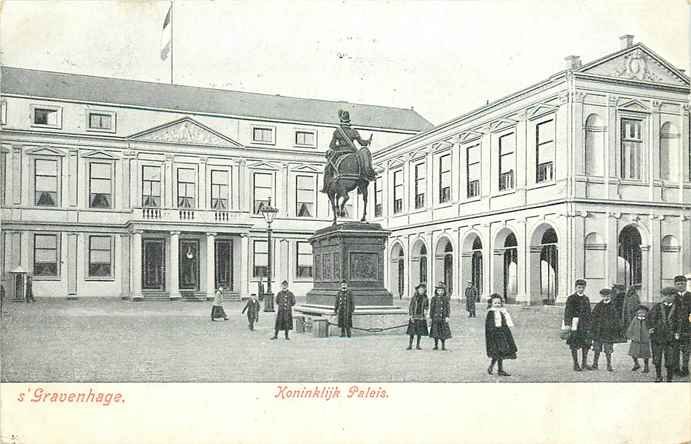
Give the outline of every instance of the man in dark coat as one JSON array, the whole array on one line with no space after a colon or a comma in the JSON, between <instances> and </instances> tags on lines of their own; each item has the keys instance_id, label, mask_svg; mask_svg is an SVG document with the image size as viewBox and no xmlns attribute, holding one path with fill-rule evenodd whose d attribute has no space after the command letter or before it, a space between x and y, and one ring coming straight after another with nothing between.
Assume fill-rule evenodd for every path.
<instances>
[{"instance_id":1,"label":"man in dark coat","mask_svg":"<svg viewBox=\"0 0 691 444\"><path fill-rule=\"evenodd\" d=\"M445 351L445 341L451 337L451 331L448 323L450 315L450 306L449 299L446 293L446 287L443 282L439 282L435 288L435 293L430 302L430 316L431 320L430 335L434 340L435 344L433 350L438 350L438 343L441 339L442 350Z\"/></svg>"},{"instance_id":2,"label":"man in dark coat","mask_svg":"<svg viewBox=\"0 0 691 444\"><path fill-rule=\"evenodd\" d=\"M676 303L679 308L678 314L679 322L679 329L680 337L677 343L678 351L675 351L675 368L681 376L689 376L689 358L691 346L691 292L686 291L687 279L684 275L679 275L674 278L675 288L677 293L676 298ZM678 357L681 357L681 365L679 365Z\"/></svg>"},{"instance_id":3,"label":"man in dark coat","mask_svg":"<svg viewBox=\"0 0 691 444\"><path fill-rule=\"evenodd\" d=\"M426 295L426 283L422 282L417 285L415 289L415 293L411 299L409 307L409 321L407 331L408 336L409 334L409 345L406 350L412 350L413 337L417 336L417 342L416 349L421 350L420 344L421 336L428 336L428 328L426 318L426 312L429 307L429 301Z\"/></svg>"},{"instance_id":4,"label":"man in dark coat","mask_svg":"<svg viewBox=\"0 0 691 444\"><path fill-rule=\"evenodd\" d=\"M341 287L335 301L334 312L337 316L338 322L338 326L341 330L341 337L351 337L352 317L355 307L354 305L352 291L348 289L348 284L346 280L341 280Z\"/></svg>"},{"instance_id":5,"label":"man in dark coat","mask_svg":"<svg viewBox=\"0 0 691 444\"><path fill-rule=\"evenodd\" d=\"M665 362L667 382L671 382L674 370L674 344L680 339L679 326L679 319L678 312L682 307L678 307L675 299L676 289L672 287L666 287L662 289L663 302L658 303L653 306L647 318L647 322L651 339L653 361L656 371L656 382L663 382L661 371L663 358Z\"/></svg>"},{"instance_id":6,"label":"man in dark coat","mask_svg":"<svg viewBox=\"0 0 691 444\"><path fill-rule=\"evenodd\" d=\"M589 370L593 370L587 363L587 357L592 341L591 331L592 323L592 316L589 298L585 295L586 281L582 279L578 279L575 283L576 291L567 298L564 314L564 324L571 329L567 343L571 350L574 371ZM582 352L582 365L578 364L578 351L580 348Z\"/></svg>"},{"instance_id":7,"label":"man in dark coat","mask_svg":"<svg viewBox=\"0 0 691 444\"><path fill-rule=\"evenodd\" d=\"M608 371L613 371L611 357L613 350L613 344L619 342L625 342L621 335L622 329L621 325L620 312L611 297L611 289L602 289L600 292L602 299L592 310L592 334L594 355L592 369L598 369L599 361L599 357L603 350L606 356Z\"/></svg>"},{"instance_id":8,"label":"man in dark coat","mask_svg":"<svg viewBox=\"0 0 691 444\"><path fill-rule=\"evenodd\" d=\"M288 290L288 282L284 280L281 285L281 290L276 296L275 304L277 308L277 313L275 323L275 335L270 339L274 340L277 339L278 333L281 329L285 331L285 339L289 341L289 330L293 330L292 308L295 304L295 297L293 293Z\"/></svg>"},{"instance_id":9,"label":"man in dark coat","mask_svg":"<svg viewBox=\"0 0 691 444\"><path fill-rule=\"evenodd\" d=\"M26 287L25 291L26 299L26 303L35 302L35 299L33 295L32 282L32 277L29 273L26 277Z\"/></svg>"},{"instance_id":10,"label":"man in dark coat","mask_svg":"<svg viewBox=\"0 0 691 444\"><path fill-rule=\"evenodd\" d=\"M467 281L467 286L464 293L466 304L466 311L468 311L470 317L476 317L476 302L478 298L478 291L473 285L472 281Z\"/></svg>"},{"instance_id":11,"label":"man in dark coat","mask_svg":"<svg viewBox=\"0 0 691 444\"><path fill-rule=\"evenodd\" d=\"M245 306L242 311L242 315L247 311L247 317L250 331L254 331L254 323L258 321L259 317L260 305L255 295L252 295L248 300Z\"/></svg>"}]
</instances>

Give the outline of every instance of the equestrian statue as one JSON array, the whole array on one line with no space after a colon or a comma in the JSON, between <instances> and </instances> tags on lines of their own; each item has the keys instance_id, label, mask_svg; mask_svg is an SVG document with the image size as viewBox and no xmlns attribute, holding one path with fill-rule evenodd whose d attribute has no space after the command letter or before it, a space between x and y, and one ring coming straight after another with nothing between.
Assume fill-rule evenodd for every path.
<instances>
[{"instance_id":1,"label":"equestrian statue","mask_svg":"<svg viewBox=\"0 0 691 444\"><path fill-rule=\"evenodd\" d=\"M333 225L337 224L337 217L345 217L345 206L349 198L349 192L357 188L359 194L363 196L364 209L361 221L365 222L366 218L369 182L375 180L376 175L372 167L372 157L368 147L372 144L372 135L366 140L361 138L357 130L351 127L349 112L341 109L338 113L340 124L334 131L326 156L327 163L324 172L324 182L321 192L326 193L330 201L333 217ZM355 144L355 140L360 146L359 150Z\"/></svg>"}]
</instances>

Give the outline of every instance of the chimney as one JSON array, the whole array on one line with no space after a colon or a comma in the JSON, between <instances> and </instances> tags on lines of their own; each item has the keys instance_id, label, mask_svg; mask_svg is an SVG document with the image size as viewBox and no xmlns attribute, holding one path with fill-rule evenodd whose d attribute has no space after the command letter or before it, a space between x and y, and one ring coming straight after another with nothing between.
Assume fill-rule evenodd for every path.
<instances>
[{"instance_id":1,"label":"chimney","mask_svg":"<svg viewBox=\"0 0 691 444\"><path fill-rule=\"evenodd\" d=\"M619 37L621 44L621 49L625 49L631 47L633 44L633 40L634 36L629 34L627 34Z\"/></svg>"},{"instance_id":2,"label":"chimney","mask_svg":"<svg viewBox=\"0 0 691 444\"><path fill-rule=\"evenodd\" d=\"M572 70L577 69L581 67L581 61L580 56L573 55L569 55L564 59L566 63L565 64L565 68L568 70Z\"/></svg>"}]
</instances>

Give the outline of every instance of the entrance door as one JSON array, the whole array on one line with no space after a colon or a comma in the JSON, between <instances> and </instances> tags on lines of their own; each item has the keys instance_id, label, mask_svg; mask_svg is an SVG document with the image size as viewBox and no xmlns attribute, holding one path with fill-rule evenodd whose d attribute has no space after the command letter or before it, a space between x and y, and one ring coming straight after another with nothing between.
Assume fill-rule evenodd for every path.
<instances>
[{"instance_id":1,"label":"entrance door","mask_svg":"<svg viewBox=\"0 0 691 444\"><path fill-rule=\"evenodd\" d=\"M233 247L232 240L220 239L215 241L215 263L216 267L215 274L216 289L221 283L226 289L233 290Z\"/></svg>"},{"instance_id":2,"label":"entrance door","mask_svg":"<svg viewBox=\"0 0 691 444\"><path fill-rule=\"evenodd\" d=\"M186 240L180 240L179 251L179 286L180 290L199 290L199 240L195 239L190 239Z\"/></svg>"},{"instance_id":3,"label":"entrance door","mask_svg":"<svg viewBox=\"0 0 691 444\"><path fill-rule=\"evenodd\" d=\"M142 288L146 290L165 290L165 243L163 239L143 239L144 248L143 263L143 279Z\"/></svg>"}]
</instances>

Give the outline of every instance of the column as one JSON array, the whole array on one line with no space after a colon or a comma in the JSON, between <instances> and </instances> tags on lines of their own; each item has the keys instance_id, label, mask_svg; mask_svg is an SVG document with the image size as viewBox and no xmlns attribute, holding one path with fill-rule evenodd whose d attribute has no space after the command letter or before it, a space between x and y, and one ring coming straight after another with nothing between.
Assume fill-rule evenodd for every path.
<instances>
[{"instance_id":1,"label":"column","mask_svg":"<svg viewBox=\"0 0 691 444\"><path fill-rule=\"evenodd\" d=\"M649 215L650 236L647 255L648 256L648 264L649 272L643 267L642 274L649 273L648 279L643 279L641 291L642 295L647 293L650 297L646 300L653 300L649 299L662 287L662 272L661 267L662 263L661 240L661 223L664 216L655 214ZM645 251L642 246L641 251L642 256L646 255ZM642 266L645 266L645 258L642 258Z\"/></svg>"},{"instance_id":2,"label":"column","mask_svg":"<svg viewBox=\"0 0 691 444\"><path fill-rule=\"evenodd\" d=\"M206 295L207 299L213 299L215 290L215 272L216 268L215 259L215 240L217 233L208 232L206 235L206 284Z\"/></svg>"},{"instance_id":3,"label":"column","mask_svg":"<svg viewBox=\"0 0 691 444\"><path fill-rule=\"evenodd\" d=\"M618 127L616 119L616 107L618 96L608 95L607 120L606 125L607 129L604 148L605 153L604 178L607 191L607 199L618 198L618 196L612 196L609 184L611 177L616 177L617 173L616 162L618 157L616 153L616 145L617 129Z\"/></svg>"},{"instance_id":4,"label":"column","mask_svg":"<svg viewBox=\"0 0 691 444\"><path fill-rule=\"evenodd\" d=\"M277 268L276 272L280 270L280 276L276 276L277 287L280 287L280 282L285 279L292 285L294 275L290 269L289 239L281 239L279 242L279 250L277 255L280 262L277 264ZM272 289L276 294L278 292L278 288L274 289Z\"/></svg>"},{"instance_id":5,"label":"column","mask_svg":"<svg viewBox=\"0 0 691 444\"><path fill-rule=\"evenodd\" d=\"M166 154L163 171L163 208L174 208L178 206L174 204L174 190L176 186L174 178L175 176L173 169L174 163L174 154Z\"/></svg>"},{"instance_id":6,"label":"column","mask_svg":"<svg viewBox=\"0 0 691 444\"><path fill-rule=\"evenodd\" d=\"M653 100L651 104L652 110L650 120L650 127L648 133L648 141L645 155L647 159L641 159L642 177L648 179L649 196L648 197L649 201L653 202L661 197L665 200L671 200L669 196L665 194L666 190L661 186L661 193L655 194L655 185L654 181L661 178L660 163L659 152L660 154L660 113L661 101Z\"/></svg>"},{"instance_id":7,"label":"column","mask_svg":"<svg viewBox=\"0 0 691 444\"><path fill-rule=\"evenodd\" d=\"M491 272L492 274L493 261L492 250L494 242L491 238L491 224L484 224L480 226L483 238L482 261L483 272L482 270L483 280L483 290L481 296L482 301L486 299L492 291L491 287L492 277Z\"/></svg>"},{"instance_id":8,"label":"column","mask_svg":"<svg viewBox=\"0 0 691 444\"><path fill-rule=\"evenodd\" d=\"M517 221L516 229L518 266L517 267L517 293L515 298L515 302L525 302L530 303L529 296L529 283L527 274L530 268L529 243L530 241L527 234L527 225L525 219L522 219ZM539 269L539 255L538 257L538 271Z\"/></svg>"},{"instance_id":9,"label":"column","mask_svg":"<svg viewBox=\"0 0 691 444\"><path fill-rule=\"evenodd\" d=\"M609 213L607 220L607 232L606 241L607 245L606 256L605 281L608 285L615 283L618 279L617 270L618 272L618 220L621 214L615 213Z\"/></svg>"},{"instance_id":10,"label":"column","mask_svg":"<svg viewBox=\"0 0 691 444\"><path fill-rule=\"evenodd\" d=\"M78 185L79 181L78 172L79 153L78 150L70 150L67 159L67 165L64 167L67 171L66 187L67 191L63 199L63 203L67 203L70 208L76 208L79 204L79 190Z\"/></svg>"},{"instance_id":11,"label":"column","mask_svg":"<svg viewBox=\"0 0 691 444\"><path fill-rule=\"evenodd\" d=\"M169 298L172 300L179 300L181 297L179 290L179 239L180 231L170 231L170 273Z\"/></svg>"},{"instance_id":12,"label":"column","mask_svg":"<svg viewBox=\"0 0 691 444\"><path fill-rule=\"evenodd\" d=\"M641 257L642 279L640 297L642 301L657 301L658 298L652 292L653 270L652 264L650 258L651 249L650 245L641 245Z\"/></svg>"},{"instance_id":13,"label":"column","mask_svg":"<svg viewBox=\"0 0 691 444\"><path fill-rule=\"evenodd\" d=\"M119 268L120 272L121 299L128 299L130 296L130 273L131 269L130 258L130 237L128 233L124 233L120 235L120 249L121 253L120 266ZM118 270L117 266L114 270Z\"/></svg>"},{"instance_id":14,"label":"column","mask_svg":"<svg viewBox=\"0 0 691 444\"><path fill-rule=\"evenodd\" d=\"M249 293L248 291L249 279L249 268L250 264L248 259L250 254L248 246L249 245L249 241L247 233L240 234L241 238L240 247L240 280L239 284L237 288L241 298L243 297L247 297Z\"/></svg>"},{"instance_id":15,"label":"column","mask_svg":"<svg viewBox=\"0 0 691 444\"><path fill-rule=\"evenodd\" d=\"M431 295L433 290L434 290L436 274L434 270L436 263L434 239L434 232L424 233L424 237L427 244L427 274L426 278L427 285L428 295Z\"/></svg>"},{"instance_id":16,"label":"column","mask_svg":"<svg viewBox=\"0 0 691 444\"><path fill-rule=\"evenodd\" d=\"M120 163L122 165L120 191L121 189L120 209L129 210L132 206L132 201L131 194L133 178L131 175L131 166L134 153L128 150L123 153Z\"/></svg>"},{"instance_id":17,"label":"column","mask_svg":"<svg viewBox=\"0 0 691 444\"><path fill-rule=\"evenodd\" d=\"M134 230L131 235L131 242L130 249L131 253L130 257L131 269L131 300L143 300L142 289L142 230Z\"/></svg>"},{"instance_id":18,"label":"column","mask_svg":"<svg viewBox=\"0 0 691 444\"><path fill-rule=\"evenodd\" d=\"M11 185L12 199L11 201L13 205L22 205L22 171L28 171L28 169L22 169L22 147L14 146L12 150Z\"/></svg>"}]
</instances>

